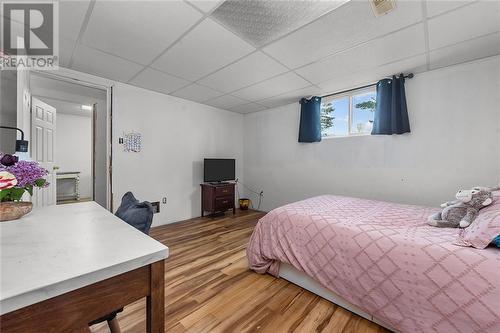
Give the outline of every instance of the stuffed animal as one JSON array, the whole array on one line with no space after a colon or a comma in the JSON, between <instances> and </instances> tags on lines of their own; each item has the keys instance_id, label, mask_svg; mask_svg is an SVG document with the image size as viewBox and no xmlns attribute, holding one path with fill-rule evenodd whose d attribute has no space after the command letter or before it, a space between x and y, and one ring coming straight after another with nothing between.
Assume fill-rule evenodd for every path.
<instances>
[{"instance_id":1,"label":"stuffed animal","mask_svg":"<svg viewBox=\"0 0 500 333\"><path fill-rule=\"evenodd\" d=\"M480 209L491 204L493 200L491 191L489 189L482 187L476 187L470 190L459 190L456 195L457 200L448 202L442 204L443 210L430 216L427 224L438 227L458 227L465 228L469 226L477 216Z\"/></svg>"},{"instance_id":2,"label":"stuffed animal","mask_svg":"<svg viewBox=\"0 0 500 333\"><path fill-rule=\"evenodd\" d=\"M495 187L491 187L477 186L472 188L474 191L474 189L477 190L483 190L492 192L495 191L499 191L500 189L500 185L499 185Z\"/></svg>"}]
</instances>

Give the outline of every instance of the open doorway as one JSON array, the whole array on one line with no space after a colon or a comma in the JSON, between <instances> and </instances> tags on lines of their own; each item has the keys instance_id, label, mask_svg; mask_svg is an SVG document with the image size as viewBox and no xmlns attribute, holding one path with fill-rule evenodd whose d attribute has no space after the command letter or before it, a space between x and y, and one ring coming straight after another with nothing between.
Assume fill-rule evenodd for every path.
<instances>
[{"instance_id":1,"label":"open doorway","mask_svg":"<svg viewBox=\"0 0 500 333\"><path fill-rule=\"evenodd\" d=\"M107 208L108 197L107 152L107 94L106 90L52 76L47 76L41 73L30 73L31 104L31 154L34 159L42 163L51 174L50 178L54 185L49 193L37 197L36 200L47 200L47 202L39 202L41 206L53 203L60 204L94 201Z\"/></svg>"}]
</instances>

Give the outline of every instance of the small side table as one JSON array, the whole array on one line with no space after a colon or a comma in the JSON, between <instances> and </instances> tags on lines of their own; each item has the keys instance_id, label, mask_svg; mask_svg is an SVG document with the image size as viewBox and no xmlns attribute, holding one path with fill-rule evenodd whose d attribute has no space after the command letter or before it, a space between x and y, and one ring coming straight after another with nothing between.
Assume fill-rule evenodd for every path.
<instances>
[{"instance_id":1,"label":"small side table","mask_svg":"<svg viewBox=\"0 0 500 333\"><path fill-rule=\"evenodd\" d=\"M74 184L74 192L70 194L62 194L57 191L57 201L72 200L80 201L80 194L79 185L80 179L79 174L82 172L74 171L71 172L57 172L56 175L57 182L69 179L69 180L73 180Z\"/></svg>"},{"instance_id":2,"label":"small side table","mask_svg":"<svg viewBox=\"0 0 500 333\"><path fill-rule=\"evenodd\" d=\"M203 217L206 211L210 212L213 217L216 212L224 212L231 209L235 215L235 183L223 183L219 184L201 183L201 216Z\"/></svg>"}]
</instances>

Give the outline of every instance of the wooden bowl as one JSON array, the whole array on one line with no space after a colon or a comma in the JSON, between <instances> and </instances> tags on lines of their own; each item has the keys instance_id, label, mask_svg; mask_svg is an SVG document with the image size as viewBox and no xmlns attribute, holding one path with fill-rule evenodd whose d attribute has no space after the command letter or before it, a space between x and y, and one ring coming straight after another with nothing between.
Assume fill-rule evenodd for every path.
<instances>
[{"instance_id":1,"label":"wooden bowl","mask_svg":"<svg viewBox=\"0 0 500 333\"><path fill-rule=\"evenodd\" d=\"M31 212L33 204L30 202L0 202L0 222L9 221L18 219L28 213Z\"/></svg>"}]
</instances>

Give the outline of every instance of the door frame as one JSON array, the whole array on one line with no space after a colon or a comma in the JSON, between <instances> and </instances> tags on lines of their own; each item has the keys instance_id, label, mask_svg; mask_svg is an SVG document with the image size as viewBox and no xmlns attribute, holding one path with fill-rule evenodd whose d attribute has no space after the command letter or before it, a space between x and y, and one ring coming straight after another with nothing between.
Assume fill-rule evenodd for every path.
<instances>
[{"instance_id":1,"label":"door frame","mask_svg":"<svg viewBox=\"0 0 500 333\"><path fill-rule=\"evenodd\" d=\"M106 155L107 155L106 162L107 175L106 188L106 209L113 211L113 198L112 175L112 161L113 157L112 150L113 126L112 118L113 102L112 93L114 82L106 79L60 67L58 70L52 71L47 71L33 70L30 72L37 75L59 80L88 87L100 89L106 91L106 120L107 124ZM94 188L94 171L92 175L93 186ZM91 158L94 159L94 151ZM93 193L93 197L95 198L95 193ZM94 131L92 134L94 139ZM93 122L93 129L94 127L94 120Z\"/></svg>"},{"instance_id":2,"label":"door frame","mask_svg":"<svg viewBox=\"0 0 500 333\"><path fill-rule=\"evenodd\" d=\"M92 145L91 143L92 149L92 165L91 169L92 189L92 200L95 200L96 193L95 188L96 178L95 174L96 174L95 162L96 148L96 134L97 112L97 103L92 104L92 112L91 116L92 120L91 123L92 129L91 127L92 135Z\"/></svg>"}]
</instances>

